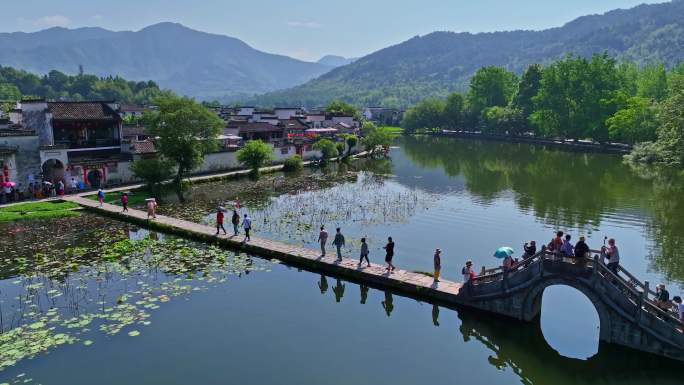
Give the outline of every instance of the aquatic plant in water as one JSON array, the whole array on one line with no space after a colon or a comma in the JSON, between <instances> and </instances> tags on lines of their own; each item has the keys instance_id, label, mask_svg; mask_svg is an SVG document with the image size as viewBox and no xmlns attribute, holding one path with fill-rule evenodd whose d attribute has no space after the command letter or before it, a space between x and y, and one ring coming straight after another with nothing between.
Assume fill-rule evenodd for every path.
<instances>
[{"instance_id":1,"label":"aquatic plant in water","mask_svg":"<svg viewBox=\"0 0 684 385\"><path fill-rule=\"evenodd\" d=\"M225 251L215 246L199 244L180 239L168 238L159 241L149 237L139 240L128 239L125 231L93 233L93 239L98 240L88 247L70 247L54 249L21 257L0 259L0 271L12 273L13 277L0 282L0 372L24 359L31 358L60 345L80 343L86 348L96 343L98 332L114 336L124 331L128 337L140 336L144 327L150 325L151 312L174 298L210 288L227 281L229 276L247 274L252 271L267 270L270 263L261 259L254 261L248 256Z\"/></svg>"}]
</instances>

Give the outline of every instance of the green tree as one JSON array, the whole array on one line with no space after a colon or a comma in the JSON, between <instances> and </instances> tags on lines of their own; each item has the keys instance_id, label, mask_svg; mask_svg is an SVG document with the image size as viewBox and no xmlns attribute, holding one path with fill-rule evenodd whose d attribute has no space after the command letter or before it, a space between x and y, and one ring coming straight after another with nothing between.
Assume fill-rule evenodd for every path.
<instances>
[{"instance_id":1,"label":"green tree","mask_svg":"<svg viewBox=\"0 0 684 385\"><path fill-rule=\"evenodd\" d=\"M174 173L174 166L172 162L161 158L155 158L151 159L144 159L133 161L130 166L132 172L135 177L141 179L145 184L145 188L151 196L161 200L162 196L162 183L170 179Z\"/></svg>"},{"instance_id":2,"label":"green tree","mask_svg":"<svg viewBox=\"0 0 684 385\"><path fill-rule=\"evenodd\" d=\"M437 129L442 127L444 123L444 112L446 104L443 100L435 98L426 98L419 102L413 107L407 110L402 121L403 128L408 132L414 132L419 129Z\"/></svg>"},{"instance_id":3,"label":"green tree","mask_svg":"<svg viewBox=\"0 0 684 385\"><path fill-rule=\"evenodd\" d=\"M362 142L368 152L369 150L373 156L378 152L376 150L381 147L383 148L387 148L391 145L393 138L391 131L384 127L380 127L382 128L377 128L369 133L363 138Z\"/></svg>"},{"instance_id":4,"label":"green tree","mask_svg":"<svg viewBox=\"0 0 684 385\"><path fill-rule=\"evenodd\" d=\"M657 131L658 138L657 143L661 152L660 156L663 162L671 165L680 167L684 166L684 79L680 79L671 85L671 96L662 103L659 115L661 123Z\"/></svg>"},{"instance_id":5,"label":"green tree","mask_svg":"<svg viewBox=\"0 0 684 385\"><path fill-rule=\"evenodd\" d=\"M17 101L21 100L22 95L20 90L15 86L11 84L0 84L0 101Z\"/></svg>"},{"instance_id":6,"label":"green tree","mask_svg":"<svg viewBox=\"0 0 684 385\"><path fill-rule=\"evenodd\" d=\"M538 94L543 71L542 66L538 64L531 64L524 72L521 78L516 92L511 103L513 107L519 109L526 120L533 112L535 108L533 98Z\"/></svg>"},{"instance_id":7,"label":"green tree","mask_svg":"<svg viewBox=\"0 0 684 385\"><path fill-rule=\"evenodd\" d=\"M347 156L351 156L352 150L358 143L358 139L357 135L349 134L345 136L345 141L347 145Z\"/></svg>"},{"instance_id":8,"label":"green tree","mask_svg":"<svg viewBox=\"0 0 684 385\"><path fill-rule=\"evenodd\" d=\"M301 171L303 168L303 161L300 155L294 155L292 156L287 158L283 163L283 170L287 172L294 172Z\"/></svg>"},{"instance_id":9,"label":"green tree","mask_svg":"<svg viewBox=\"0 0 684 385\"><path fill-rule=\"evenodd\" d=\"M465 99L462 94L456 92L449 95L444 106L442 123L447 127L453 129L462 128L464 124L464 113Z\"/></svg>"},{"instance_id":10,"label":"green tree","mask_svg":"<svg viewBox=\"0 0 684 385\"><path fill-rule=\"evenodd\" d=\"M510 106L504 107L494 106L496 107L490 107L484 110L483 115L484 131L489 133L511 135L518 135L524 132L526 127L524 116L521 110Z\"/></svg>"},{"instance_id":11,"label":"green tree","mask_svg":"<svg viewBox=\"0 0 684 385\"><path fill-rule=\"evenodd\" d=\"M178 197L181 202L185 201L183 194L183 178L190 172L202 164L205 154L216 149L218 143L216 139L224 127L224 122L216 115L191 99L183 97L161 97L154 100L157 109L144 113L144 120L151 135L156 138L157 151L165 158L174 162L176 169L176 174L174 181Z\"/></svg>"},{"instance_id":12,"label":"green tree","mask_svg":"<svg viewBox=\"0 0 684 385\"><path fill-rule=\"evenodd\" d=\"M237 159L242 165L251 169L253 176L259 176L259 169L272 161L273 157L273 152L270 145L260 140L252 140L246 142L244 146L237 152Z\"/></svg>"},{"instance_id":13,"label":"green tree","mask_svg":"<svg viewBox=\"0 0 684 385\"><path fill-rule=\"evenodd\" d=\"M350 104L339 100L333 100L326 106L325 111L332 114L340 114L357 116L359 113L357 108Z\"/></svg>"},{"instance_id":14,"label":"green tree","mask_svg":"<svg viewBox=\"0 0 684 385\"><path fill-rule=\"evenodd\" d=\"M610 140L625 143L634 144L639 142L652 141L656 139L656 130L658 122L656 118L657 112L657 108L652 103L651 99L640 97L631 97L627 101L625 106L617 111L613 116L609 118L606 122L609 132Z\"/></svg>"},{"instance_id":15,"label":"green tree","mask_svg":"<svg viewBox=\"0 0 684 385\"><path fill-rule=\"evenodd\" d=\"M576 139L589 138L599 141L604 141L608 139L608 130L605 121L616 112L619 99L620 80L614 59L605 55L594 55L591 60L578 57L570 56L545 68L543 72L539 92L533 99L537 110L531 115L531 120L540 130L543 135Z\"/></svg>"},{"instance_id":16,"label":"green tree","mask_svg":"<svg viewBox=\"0 0 684 385\"><path fill-rule=\"evenodd\" d=\"M647 65L638 73L637 84L637 96L650 99L657 101L661 101L666 98L668 94L667 73L664 64L658 64L656 65Z\"/></svg>"},{"instance_id":17,"label":"green tree","mask_svg":"<svg viewBox=\"0 0 684 385\"><path fill-rule=\"evenodd\" d=\"M338 150L336 145L333 141L329 139L323 138L314 143L313 149L321 152L322 156L322 162L326 162L330 159L338 156Z\"/></svg>"},{"instance_id":18,"label":"green tree","mask_svg":"<svg viewBox=\"0 0 684 385\"><path fill-rule=\"evenodd\" d=\"M503 68L495 66L481 67L471 79L469 91L467 97L470 107L473 113L478 116L488 107L500 106L501 107L508 105L516 89L518 81L517 76Z\"/></svg>"}]
</instances>

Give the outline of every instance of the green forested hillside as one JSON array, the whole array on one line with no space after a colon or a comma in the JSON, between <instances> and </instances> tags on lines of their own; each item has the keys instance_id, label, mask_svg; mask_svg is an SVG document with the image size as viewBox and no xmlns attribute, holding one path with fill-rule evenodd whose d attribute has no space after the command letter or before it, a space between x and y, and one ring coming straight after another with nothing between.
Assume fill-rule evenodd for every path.
<instances>
[{"instance_id":1,"label":"green forested hillside","mask_svg":"<svg viewBox=\"0 0 684 385\"><path fill-rule=\"evenodd\" d=\"M250 101L259 105L300 104L307 106L320 106L333 99L340 99L359 105L380 105L400 107L408 106L427 96L444 97L452 91L464 91L471 76L482 66L496 65L519 74L531 63L549 64L571 53L588 58L595 53L605 53L620 60L624 59L640 64L663 62L669 67L684 58L684 1L676 0L668 3L638 6L627 10L615 10L602 15L581 17L561 27L540 31L519 31L472 34L468 33L434 32L373 53L350 64L336 69L305 84L287 90L268 93Z\"/></svg>"},{"instance_id":2,"label":"green forested hillside","mask_svg":"<svg viewBox=\"0 0 684 385\"><path fill-rule=\"evenodd\" d=\"M124 103L134 103L145 104L161 94L169 91L160 90L159 86L154 81L144 81L138 82L128 81L119 77L100 78L96 76L84 74L74 76L70 76L55 70L51 71L46 75L40 76L24 71L8 67L0 67L0 101L17 101L23 98L36 97L54 100L113 100Z\"/></svg>"}]
</instances>

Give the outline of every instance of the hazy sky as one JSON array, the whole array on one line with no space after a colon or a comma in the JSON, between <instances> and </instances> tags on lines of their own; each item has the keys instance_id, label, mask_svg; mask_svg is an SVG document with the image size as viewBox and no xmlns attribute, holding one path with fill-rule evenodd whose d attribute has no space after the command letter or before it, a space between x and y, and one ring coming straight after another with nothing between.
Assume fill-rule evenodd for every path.
<instances>
[{"instance_id":1,"label":"hazy sky","mask_svg":"<svg viewBox=\"0 0 684 385\"><path fill-rule=\"evenodd\" d=\"M561 25L579 16L604 12L616 8L627 8L643 3L655 3L664 1L632 0L344 0L107 0L0 0L0 32L33 31L54 26L74 27L97 26L115 30L136 30L157 22L174 21L195 29L238 37L259 50L288 55L306 60L315 60L326 54L336 54L350 57L361 56L381 48L398 43L417 35L422 35L437 30L476 32L518 29L542 29Z\"/></svg>"}]
</instances>

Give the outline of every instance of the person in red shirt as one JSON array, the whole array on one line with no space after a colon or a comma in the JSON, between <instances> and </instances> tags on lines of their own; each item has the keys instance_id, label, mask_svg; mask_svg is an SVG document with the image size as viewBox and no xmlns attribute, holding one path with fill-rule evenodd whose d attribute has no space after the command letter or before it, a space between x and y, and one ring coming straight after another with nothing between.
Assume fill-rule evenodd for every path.
<instances>
[{"instance_id":1,"label":"person in red shirt","mask_svg":"<svg viewBox=\"0 0 684 385\"><path fill-rule=\"evenodd\" d=\"M222 230L226 235L227 233L223 225L224 221L224 215L223 211L221 208L217 209L216 220L216 234L214 235L219 235L219 230Z\"/></svg>"},{"instance_id":2,"label":"person in red shirt","mask_svg":"<svg viewBox=\"0 0 684 385\"><path fill-rule=\"evenodd\" d=\"M563 239L562 238L564 234L563 231L559 231L556 233L556 237L552 239L548 245L548 250L555 253L560 253L560 249L563 243Z\"/></svg>"}]
</instances>

